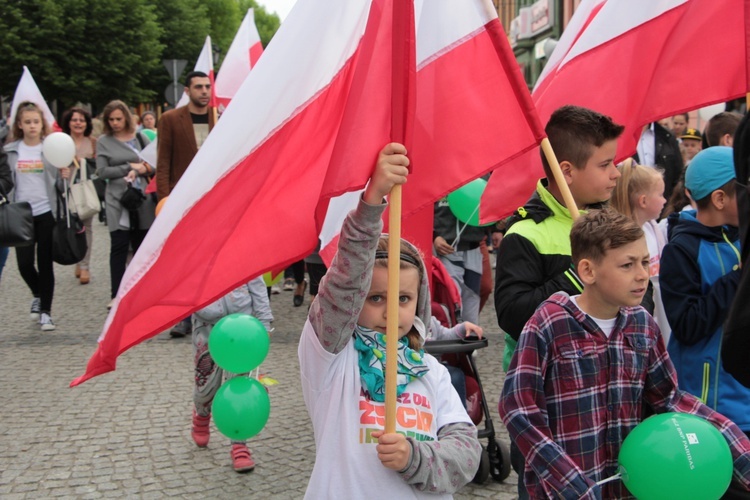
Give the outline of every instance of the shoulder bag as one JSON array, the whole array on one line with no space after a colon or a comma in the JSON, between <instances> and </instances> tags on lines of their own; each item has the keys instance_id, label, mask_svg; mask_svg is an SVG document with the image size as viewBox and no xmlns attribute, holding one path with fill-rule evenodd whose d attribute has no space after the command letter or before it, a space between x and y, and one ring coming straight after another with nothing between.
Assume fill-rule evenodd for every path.
<instances>
[{"instance_id":1,"label":"shoulder bag","mask_svg":"<svg viewBox=\"0 0 750 500\"><path fill-rule=\"evenodd\" d=\"M78 169L80 177L79 182L70 185L70 196L72 200L72 210L82 219L87 219L99 213L101 209L101 205L94 182L88 178L87 165L83 162Z\"/></svg>"},{"instance_id":2,"label":"shoulder bag","mask_svg":"<svg viewBox=\"0 0 750 500\"><path fill-rule=\"evenodd\" d=\"M66 192L66 198L63 202L63 208L60 207L60 201L62 197L58 193L58 209L57 218L53 231L53 261L62 265L71 265L80 262L84 257L88 248L85 233L85 228L78 215L71 213L68 208L67 191Z\"/></svg>"},{"instance_id":3,"label":"shoulder bag","mask_svg":"<svg viewBox=\"0 0 750 500\"><path fill-rule=\"evenodd\" d=\"M11 203L5 194L0 191L0 246L5 247L17 247L31 245L34 241L34 227L32 210L30 203L25 201L21 202Z\"/></svg>"}]
</instances>

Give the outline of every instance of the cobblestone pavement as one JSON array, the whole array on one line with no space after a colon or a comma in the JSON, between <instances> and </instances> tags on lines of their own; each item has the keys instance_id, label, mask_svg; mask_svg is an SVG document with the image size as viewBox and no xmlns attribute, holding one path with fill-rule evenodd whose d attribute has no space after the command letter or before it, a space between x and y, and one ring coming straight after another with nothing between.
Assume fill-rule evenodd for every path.
<instances>
[{"instance_id":1,"label":"cobblestone pavement","mask_svg":"<svg viewBox=\"0 0 750 500\"><path fill-rule=\"evenodd\" d=\"M0 499L63 497L85 499L119 497L156 498L175 496L185 498L302 498L313 463L315 450L311 427L302 399L296 348L307 307L292 308L292 293L284 292L271 298L276 321L270 353L260 370L280 382L271 388L271 418L263 432L249 441L257 466L253 473L241 475L230 469L229 442L212 427L212 439L207 449L196 448L189 435L192 386L191 347L189 339L171 339L165 332L120 356L117 370L70 389L67 384L75 377L82 374L105 319L109 293L108 261L109 239L106 227L95 221L91 284L81 287L73 275L73 267L56 266L56 289L52 315L58 329L44 333L28 317L31 295L19 275L12 250L0 281L0 381L4 394L0 427ZM490 300L481 318L491 345L477 352L478 369L489 401L492 417L501 440L509 440L497 413L497 400L501 387L502 342ZM459 499L481 498L514 499L516 475L512 473L503 485L490 480L484 485L469 484L455 496Z\"/></svg>"}]
</instances>

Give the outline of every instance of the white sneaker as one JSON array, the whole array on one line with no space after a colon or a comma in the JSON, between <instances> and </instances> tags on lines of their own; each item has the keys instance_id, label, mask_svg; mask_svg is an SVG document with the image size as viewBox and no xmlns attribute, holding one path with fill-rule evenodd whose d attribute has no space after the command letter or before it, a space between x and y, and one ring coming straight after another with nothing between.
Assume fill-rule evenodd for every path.
<instances>
[{"instance_id":1,"label":"white sneaker","mask_svg":"<svg viewBox=\"0 0 750 500\"><path fill-rule=\"evenodd\" d=\"M56 328L54 324L50 315L46 313L41 313L41 316L39 322L41 326L41 331L52 331Z\"/></svg>"},{"instance_id":2,"label":"white sneaker","mask_svg":"<svg viewBox=\"0 0 750 500\"><path fill-rule=\"evenodd\" d=\"M271 288L271 293L274 295L280 294L281 292L280 288L276 285L273 285Z\"/></svg>"},{"instance_id":3,"label":"white sneaker","mask_svg":"<svg viewBox=\"0 0 750 500\"><path fill-rule=\"evenodd\" d=\"M41 303L40 298L34 297L31 303L30 314L31 320L35 321L39 321L40 317L40 313L41 309L40 310Z\"/></svg>"}]
</instances>

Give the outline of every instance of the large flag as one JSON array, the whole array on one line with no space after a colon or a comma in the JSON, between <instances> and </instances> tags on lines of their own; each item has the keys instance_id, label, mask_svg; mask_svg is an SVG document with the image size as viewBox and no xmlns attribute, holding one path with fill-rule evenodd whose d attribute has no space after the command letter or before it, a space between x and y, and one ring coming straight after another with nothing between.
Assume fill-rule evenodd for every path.
<instances>
[{"instance_id":1,"label":"large flag","mask_svg":"<svg viewBox=\"0 0 750 500\"><path fill-rule=\"evenodd\" d=\"M215 93L219 109L223 112L246 78L249 74L251 69L255 66L263 51L259 34L254 19L254 9L249 9L238 30L226 54L215 80Z\"/></svg>"},{"instance_id":2,"label":"large flag","mask_svg":"<svg viewBox=\"0 0 750 500\"><path fill-rule=\"evenodd\" d=\"M32 75L27 67L23 65L23 71L15 92L11 106L11 112L9 126L15 123L16 111L21 102L28 101L35 103L43 112L45 119L54 130L60 130L55 118L47 104Z\"/></svg>"},{"instance_id":3,"label":"large flag","mask_svg":"<svg viewBox=\"0 0 750 500\"><path fill-rule=\"evenodd\" d=\"M84 374L72 386L113 369L118 355L253 277L273 268L279 269L309 254L315 248L329 198L364 187L381 148L391 140L393 67L405 63L393 59L392 10L396 0L299 0L170 196L126 272L95 352ZM486 0L444 0L440 2L416 2L416 101L412 140L406 142L414 170L404 191L403 214L409 216L471 179L497 168L515 155L534 147L541 138L541 129L519 71L492 5Z\"/></svg>"},{"instance_id":4,"label":"large flag","mask_svg":"<svg viewBox=\"0 0 750 500\"><path fill-rule=\"evenodd\" d=\"M210 36L207 35L202 49L194 67L194 71L200 71L204 73L209 77L211 84L211 99L209 105L211 107L216 107L216 98L214 81L215 77L213 63L213 50ZM176 106L178 108L187 105L189 101L189 96L184 92Z\"/></svg>"},{"instance_id":5,"label":"large flag","mask_svg":"<svg viewBox=\"0 0 750 500\"><path fill-rule=\"evenodd\" d=\"M567 104L580 105L610 116L626 127L618 148L618 160L634 154L643 125L665 117L743 96L749 89L746 29L749 9L746 0L632 0L627 2L612 0L584 0L576 11L538 80L532 95L541 120L545 123L555 109ZM492 176L484 194L481 213L483 222L509 214L522 203L508 204L504 195L510 191L503 177ZM531 173L523 190L528 198L537 179L543 176L539 154L535 152L517 164L520 170Z\"/></svg>"}]
</instances>

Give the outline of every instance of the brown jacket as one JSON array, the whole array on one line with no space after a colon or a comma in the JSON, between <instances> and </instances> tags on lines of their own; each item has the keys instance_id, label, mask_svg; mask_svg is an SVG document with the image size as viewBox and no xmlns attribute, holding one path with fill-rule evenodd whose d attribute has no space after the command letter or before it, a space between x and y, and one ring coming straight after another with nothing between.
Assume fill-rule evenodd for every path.
<instances>
[{"instance_id":1,"label":"brown jacket","mask_svg":"<svg viewBox=\"0 0 750 500\"><path fill-rule=\"evenodd\" d=\"M157 168L156 172L157 184L157 194L159 201L169 195L198 151L192 121L188 106L184 106L164 113L158 123L157 148ZM213 114L209 109L209 130L213 129L214 123Z\"/></svg>"}]
</instances>

